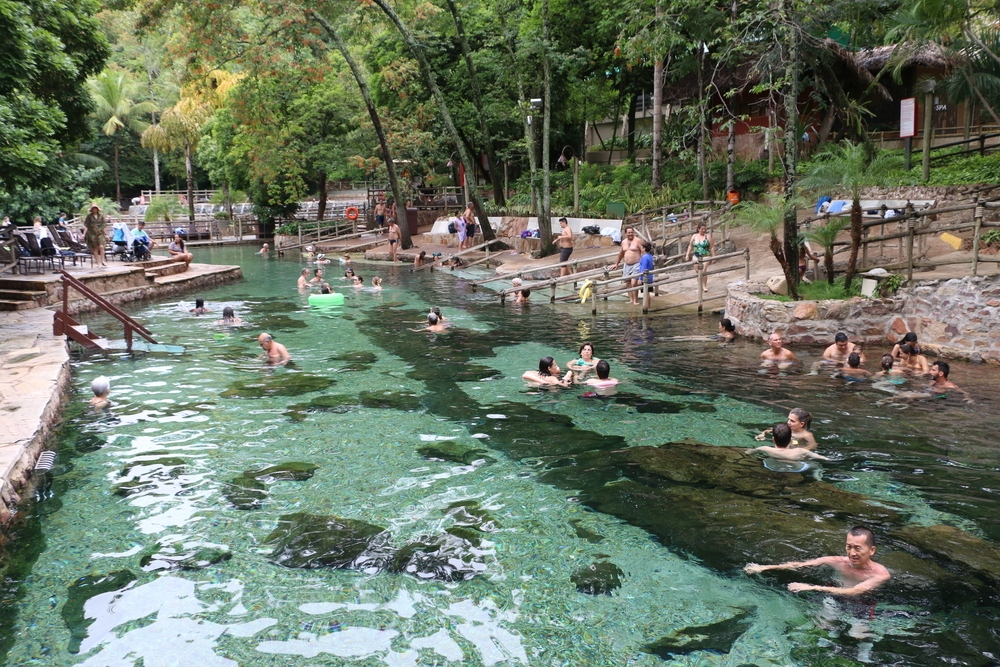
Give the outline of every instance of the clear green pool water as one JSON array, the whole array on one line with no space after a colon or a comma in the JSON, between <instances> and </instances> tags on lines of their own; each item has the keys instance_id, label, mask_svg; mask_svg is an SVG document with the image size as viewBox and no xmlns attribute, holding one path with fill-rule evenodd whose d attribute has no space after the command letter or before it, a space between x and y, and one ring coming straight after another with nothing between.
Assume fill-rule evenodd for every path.
<instances>
[{"instance_id":1,"label":"clear green pool water","mask_svg":"<svg viewBox=\"0 0 1000 667\"><path fill-rule=\"evenodd\" d=\"M345 308L317 313L294 287L301 263L261 259L245 249L198 250L198 260L242 264L246 280L202 294L216 313L198 318L187 313L195 296L131 309L165 343L185 345L186 354L80 358L74 366L74 395L57 446L60 456L51 498L28 506L5 558L6 576L0 602L0 665L118 666L345 665L849 665L862 658L881 664L996 664L1000 652L994 559L1000 535L1000 481L994 435L1000 427L992 369L956 364L951 377L976 396L976 405L947 400L901 409L874 405L884 392L793 372L783 377L758 374L756 343L710 344L670 339L714 330L713 318L640 319L613 312L596 318L571 306L499 307L489 292L474 292L454 275L359 264L359 274L386 278L382 293L348 288ZM274 564L268 537L283 517L298 512L362 521L385 529L385 550L454 533L466 540L452 580L387 570L381 562L352 569L297 569ZM821 628L815 619L823 596L788 594L786 576L746 577L739 569L748 559L811 558L837 548L843 529L859 520L875 526L895 581L879 596L869 641L851 637L849 608ZM751 447L753 435L796 405L812 411L820 451L834 458L815 478L776 478L754 460L706 459L693 441L727 447ZM582 340L590 340L624 383L612 399L581 398L581 390L530 391L519 377L549 353L565 366ZM233 506L234 479L284 461L319 466L308 480L259 482L256 510ZM615 564L621 585L605 596L578 592L573 576L593 564ZM255 336L266 329L289 348L294 363L281 369L263 366ZM102 416L85 410L90 380L101 374L111 377L114 406ZM201 569L167 569L170 557L198 550L232 557ZM430 305L439 305L455 326L447 335L415 333ZM445 442L480 451L457 463L423 455L417 449ZM213 323L223 306L232 305L247 325L229 330ZM907 531L947 525L938 545ZM979 561L953 552L956 539ZM99 332L112 325L90 316Z\"/></svg>"}]
</instances>

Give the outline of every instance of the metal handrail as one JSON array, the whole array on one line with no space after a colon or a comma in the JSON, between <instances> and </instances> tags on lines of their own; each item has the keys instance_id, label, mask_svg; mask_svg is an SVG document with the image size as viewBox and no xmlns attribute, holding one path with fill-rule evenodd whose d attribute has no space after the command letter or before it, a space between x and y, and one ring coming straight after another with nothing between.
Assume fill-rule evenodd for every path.
<instances>
[{"instance_id":1,"label":"metal handrail","mask_svg":"<svg viewBox=\"0 0 1000 667\"><path fill-rule=\"evenodd\" d=\"M125 336L131 349L131 338L130 329L136 332L151 343L156 344L156 340L152 338L152 333L146 328L66 271L60 271L64 283L63 288L62 311L63 315L68 315L68 294L71 287L76 290L120 322L125 325Z\"/></svg>"}]
</instances>

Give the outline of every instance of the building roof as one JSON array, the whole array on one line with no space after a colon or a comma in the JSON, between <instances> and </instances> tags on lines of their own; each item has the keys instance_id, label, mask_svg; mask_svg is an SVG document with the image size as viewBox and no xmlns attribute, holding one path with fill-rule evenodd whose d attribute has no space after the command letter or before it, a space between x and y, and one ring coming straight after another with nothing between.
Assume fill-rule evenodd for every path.
<instances>
[{"instance_id":1,"label":"building roof","mask_svg":"<svg viewBox=\"0 0 1000 667\"><path fill-rule=\"evenodd\" d=\"M860 50L855 53L855 58L859 65L871 72L878 72L892 62L895 66L900 58L904 67L918 66L948 69L955 64L955 57L934 43L919 45L889 45Z\"/></svg>"}]
</instances>

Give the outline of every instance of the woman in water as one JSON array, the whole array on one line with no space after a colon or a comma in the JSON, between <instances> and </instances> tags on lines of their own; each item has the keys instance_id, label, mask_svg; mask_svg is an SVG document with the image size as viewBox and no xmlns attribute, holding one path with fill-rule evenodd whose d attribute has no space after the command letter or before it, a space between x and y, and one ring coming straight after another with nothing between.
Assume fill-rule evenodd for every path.
<instances>
[{"instance_id":1,"label":"woman in water","mask_svg":"<svg viewBox=\"0 0 1000 667\"><path fill-rule=\"evenodd\" d=\"M898 361L901 357L901 349L903 344L909 344L914 349L916 354L920 355L920 348L918 344L918 336L913 332L907 332L900 343L895 344L891 352L892 357Z\"/></svg>"},{"instance_id":2,"label":"woman in water","mask_svg":"<svg viewBox=\"0 0 1000 667\"><path fill-rule=\"evenodd\" d=\"M95 396L88 402L94 410L99 412L109 405L110 383L109 379L105 376L99 376L92 381L91 385L91 389Z\"/></svg>"},{"instance_id":3,"label":"woman in water","mask_svg":"<svg viewBox=\"0 0 1000 667\"><path fill-rule=\"evenodd\" d=\"M372 285L373 289L377 290L377 291L382 289L382 278L377 276L372 278Z\"/></svg>"},{"instance_id":4,"label":"woman in water","mask_svg":"<svg viewBox=\"0 0 1000 667\"><path fill-rule=\"evenodd\" d=\"M195 307L188 312L190 312L197 315L201 315L212 311L205 307L204 298L196 298Z\"/></svg>"},{"instance_id":5,"label":"woman in water","mask_svg":"<svg viewBox=\"0 0 1000 667\"><path fill-rule=\"evenodd\" d=\"M588 342L584 342L579 349L579 357L569 362L567 366L572 375L574 383L579 383L585 380L588 373L595 369L600 359L594 357L594 349L592 343Z\"/></svg>"},{"instance_id":6,"label":"woman in water","mask_svg":"<svg viewBox=\"0 0 1000 667\"><path fill-rule=\"evenodd\" d=\"M731 342L735 337L735 326L729 318L724 318L720 320L719 327L719 333L716 335L717 339L723 342Z\"/></svg>"},{"instance_id":7,"label":"woman in water","mask_svg":"<svg viewBox=\"0 0 1000 667\"><path fill-rule=\"evenodd\" d=\"M522 374L522 379L539 385L569 387L572 372L568 371L564 377L560 378L559 375L561 371L552 357L544 357L539 362L539 367L537 371L528 371Z\"/></svg>"},{"instance_id":8,"label":"woman in water","mask_svg":"<svg viewBox=\"0 0 1000 667\"><path fill-rule=\"evenodd\" d=\"M687 251L685 261L691 261L692 254L701 259L714 256L713 242L710 234L708 233L706 224L700 223L697 229L697 233L691 237ZM702 287L704 292L708 292L707 281L707 272L708 262L703 262L695 269L701 273L701 279Z\"/></svg>"},{"instance_id":9,"label":"woman in water","mask_svg":"<svg viewBox=\"0 0 1000 667\"><path fill-rule=\"evenodd\" d=\"M231 325L242 324L242 320L235 316L233 308L226 306L222 312L222 319L217 322L217 324L224 325Z\"/></svg>"},{"instance_id":10,"label":"woman in water","mask_svg":"<svg viewBox=\"0 0 1000 667\"><path fill-rule=\"evenodd\" d=\"M800 408L794 408L789 413L787 423L792 432L793 445L811 450L815 450L818 445L813 435L809 429L812 418L809 412Z\"/></svg>"}]
</instances>

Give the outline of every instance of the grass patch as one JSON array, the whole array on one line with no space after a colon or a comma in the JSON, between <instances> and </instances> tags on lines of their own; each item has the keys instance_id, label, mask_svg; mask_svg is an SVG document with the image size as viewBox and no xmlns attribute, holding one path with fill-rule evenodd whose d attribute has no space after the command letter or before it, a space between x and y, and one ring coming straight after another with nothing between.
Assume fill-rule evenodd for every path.
<instances>
[{"instance_id":1,"label":"grass patch","mask_svg":"<svg viewBox=\"0 0 1000 667\"><path fill-rule=\"evenodd\" d=\"M826 280L809 283L802 282L798 285L801 300L844 300L860 295L861 283L861 277L856 277L851 286L850 290L846 290L844 286L844 278L840 277L831 285ZM789 297L775 294L757 294L759 298L767 299L782 302L790 302L794 300Z\"/></svg>"}]
</instances>

